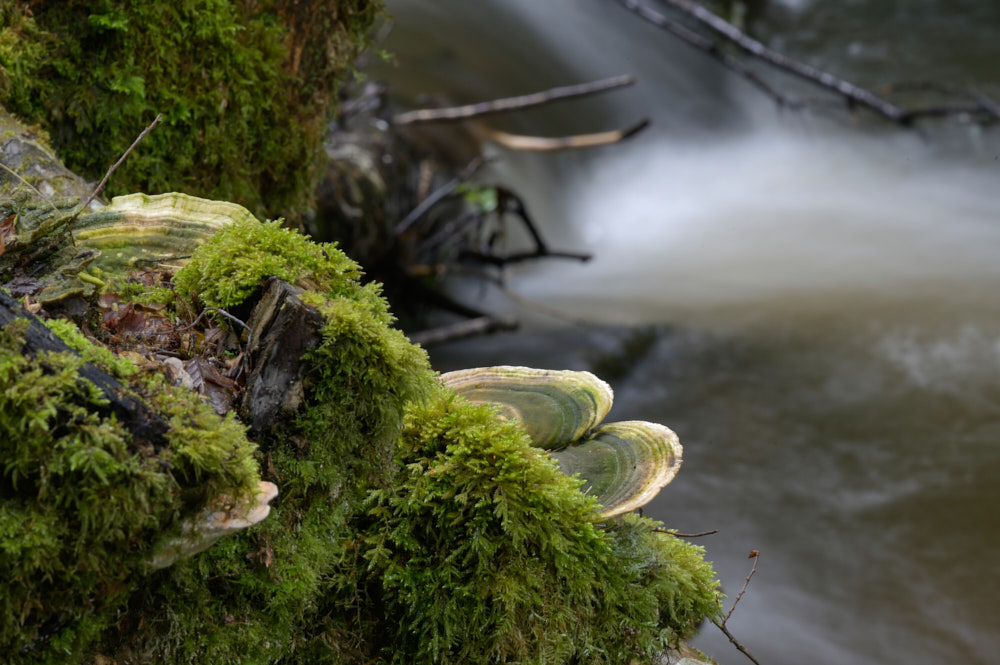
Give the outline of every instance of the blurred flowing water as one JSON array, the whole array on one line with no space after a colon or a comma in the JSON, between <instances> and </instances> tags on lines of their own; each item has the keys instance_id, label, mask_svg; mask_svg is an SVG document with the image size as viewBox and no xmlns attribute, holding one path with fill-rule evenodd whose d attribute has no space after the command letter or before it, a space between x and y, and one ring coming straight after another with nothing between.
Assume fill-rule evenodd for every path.
<instances>
[{"instance_id":1,"label":"blurred flowing water","mask_svg":"<svg viewBox=\"0 0 1000 665\"><path fill-rule=\"evenodd\" d=\"M909 133L837 112L781 113L743 83L607 0L389 0L396 24L386 44L400 65L375 69L404 99L437 92L460 104L632 71L640 78L635 88L598 98L566 102L491 123L503 129L548 135L597 131L651 116L653 127L629 143L582 153L542 156L509 155L490 177L519 191L555 245L595 253L589 264L544 263L509 272L512 291L588 325L569 323L472 287L462 295L494 309L511 307L533 322L519 333L465 341L433 352L438 369L501 363L591 369L610 379L616 392L615 419L641 418L670 424L685 445L684 470L646 512L683 531L722 530L701 540L732 597L749 571L748 551L761 550L759 570L729 625L764 665L1000 663L1000 144L1000 134L957 122ZM965 85L1000 98L1000 3L934 0L772 1L756 27L772 44L864 85L919 78ZM696 642L722 664L748 662L710 625Z\"/></svg>"}]
</instances>

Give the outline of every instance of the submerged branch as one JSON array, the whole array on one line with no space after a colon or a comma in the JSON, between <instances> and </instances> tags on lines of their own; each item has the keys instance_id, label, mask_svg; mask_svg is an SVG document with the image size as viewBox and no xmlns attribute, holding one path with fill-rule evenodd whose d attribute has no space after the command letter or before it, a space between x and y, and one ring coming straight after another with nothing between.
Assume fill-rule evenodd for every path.
<instances>
[{"instance_id":1,"label":"submerged branch","mask_svg":"<svg viewBox=\"0 0 1000 665\"><path fill-rule=\"evenodd\" d=\"M500 331L508 331L517 329L519 325L518 320L507 318L501 318L486 315L448 325L409 334L410 341L426 348L430 346Z\"/></svg>"}]
</instances>

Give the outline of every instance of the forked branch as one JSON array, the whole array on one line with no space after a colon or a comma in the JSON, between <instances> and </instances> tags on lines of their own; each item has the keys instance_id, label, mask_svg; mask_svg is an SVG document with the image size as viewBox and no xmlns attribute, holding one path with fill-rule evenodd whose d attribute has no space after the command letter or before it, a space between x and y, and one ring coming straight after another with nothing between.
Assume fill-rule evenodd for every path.
<instances>
[{"instance_id":1,"label":"forked branch","mask_svg":"<svg viewBox=\"0 0 1000 665\"><path fill-rule=\"evenodd\" d=\"M746 591L752 577L756 572L759 559L759 550L752 550L749 556L754 561L751 569L741 589L737 595L731 607L721 622L716 619L712 621L727 637L736 648L750 659L756 665L760 665L759 661L736 639L728 629L727 623L736 607Z\"/></svg>"}]
</instances>

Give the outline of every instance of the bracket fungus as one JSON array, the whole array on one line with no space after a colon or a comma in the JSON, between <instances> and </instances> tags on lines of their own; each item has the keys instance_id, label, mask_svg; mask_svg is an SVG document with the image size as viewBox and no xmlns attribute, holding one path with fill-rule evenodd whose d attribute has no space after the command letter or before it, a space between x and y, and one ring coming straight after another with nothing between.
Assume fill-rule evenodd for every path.
<instances>
[{"instance_id":1,"label":"bracket fungus","mask_svg":"<svg viewBox=\"0 0 1000 665\"><path fill-rule=\"evenodd\" d=\"M140 193L115 197L109 205L95 212L80 215L73 231L77 246L101 251L101 256L95 263L104 270L113 271L133 269L137 263L190 257L193 251L222 227L241 220L254 219L246 208L231 202L210 200L175 192L151 196Z\"/></svg>"},{"instance_id":2,"label":"bracket fungus","mask_svg":"<svg viewBox=\"0 0 1000 665\"><path fill-rule=\"evenodd\" d=\"M169 193L151 196L139 193L114 198L110 204L91 212L82 212L73 199L22 206L10 200L0 201L0 213L8 213L13 222L13 232L5 237L0 270L21 260L21 254L35 252L47 242L52 244L53 253L39 264L38 279L43 288L35 298L44 305L77 297L88 298L104 287L108 275L122 275L156 262L169 261L179 264L186 262L195 250L223 227L245 220L255 219L247 209L234 203L204 199L180 193ZM67 229L72 231L72 241L65 237Z\"/></svg>"},{"instance_id":3,"label":"bracket fungus","mask_svg":"<svg viewBox=\"0 0 1000 665\"><path fill-rule=\"evenodd\" d=\"M259 523L267 517L270 511L270 503L278 494L277 486L267 481L260 481L256 490L252 496L235 500L227 495L221 495L211 500L194 519L185 520L181 527L181 534L162 545L149 561L150 569L156 570L168 567L175 563L178 559L192 556L205 550L223 537L237 532Z\"/></svg>"},{"instance_id":4,"label":"bracket fungus","mask_svg":"<svg viewBox=\"0 0 1000 665\"><path fill-rule=\"evenodd\" d=\"M534 445L546 449L555 449L577 440L603 420L610 410L614 394L608 384L589 372L564 370L559 371L513 366L496 366L455 371L441 375L441 381L471 402L497 406L504 418L520 421Z\"/></svg>"},{"instance_id":5,"label":"bracket fungus","mask_svg":"<svg viewBox=\"0 0 1000 665\"><path fill-rule=\"evenodd\" d=\"M663 425L642 421L628 421L598 425L610 410L613 394L609 385L589 372L545 370L510 366L465 369L442 374L441 381L471 402L495 405L504 419L519 421L535 445L548 450L566 475L577 475L585 481L582 490L593 495L603 508L602 517L613 517L636 509L648 503L677 475L682 459L682 447L675 433Z\"/></svg>"}]
</instances>

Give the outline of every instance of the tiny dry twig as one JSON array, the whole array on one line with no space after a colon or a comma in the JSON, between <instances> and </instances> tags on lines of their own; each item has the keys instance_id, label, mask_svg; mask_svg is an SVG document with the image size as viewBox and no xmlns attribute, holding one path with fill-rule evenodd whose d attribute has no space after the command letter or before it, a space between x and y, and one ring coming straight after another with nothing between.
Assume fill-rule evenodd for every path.
<instances>
[{"instance_id":1,"label":"tiny dry twig","mask_svg":"<svg viewBox=\"0 0 1000 665\"><path fill-rule=\"evenodd\" d=\"M655 528L653 532L663 533L677 537L686 538L690 538L701 537L714 534L720 531L717 529L696 533L682 533L667 529Z\"/></svg>"},{"instance_id":2,"label":"tiny dry twig","mask_svg":"<svg viewBox=\"0 0 1000 665\"><path fill-rule=\"evenodd\" d=\"M84 211L102 190L113 173L125 160L131 153L142 139L152 131L162 118L161 112L136 138L130 146L112 166L108 170L98 185L83 204L80 209Z\"/></svg>"},{"instance_id":3,"label":"tiny dry twig","mask_svg":"<svg viewBox=\"0 0 1000 665\"><path fill-rule=\"evenodd\" d=\"M759 551L753 549L748 557L753 559L753 565L740 591L737 595L729 611L726 615L722 623L726 624L746 590L752 577L756 572L759 559Z\"/></svg>"},{"instance_id":4,"label":"tiny dry twig","mask_svg":"<svg viewBox=\"0 0 1000 665\"><path fill-rule=\"evenodd\" d=\"M144 129L116 162L109 168L104 177L90 195L66 221L63 229L52 241L44 245L22 261L24 265L54 248L65 238L67 234L71 234L73 227L81 213L91 204L106 184L111 175L124 161L137 145L161 120L163 114L158 114L151 124Z\"/></svg>"},{"instance_id":5,"label":"tiny dry twig","mask_svg":"<svg viewBox=\"0 0 1000 665\"><path fill-rule=\"evenodd\" d=\"M554 88L526 95L504 98L462 106L437 109L423 109L406 112L396 115L393 119L394 124L410 124L420 122L456 121L539 106L559 100L601 93L610 90L631 85L636 81L633 75L622 75L586 83Z\"/></svg>"},{"instance_id":6,"label":"tiny dry twig","mask_svg":"<svg viewBox=\"0 0 1000 665\"><path fill-rule=\"evenodd\" d=\"M727 622L746 591L752 576L756 573L759 557L759 550L752 550L749 555L754 561L751 569L740 591L737 595L730 609L720 623L718 620L713 620L713 624L717 626L727 637L735 647L756 665L760 665L759 661L736 639L728 629Z\"/></svg>"},{"instance_id":7,"label":"tiny dry twig","mask_svg":"<svg viewBox=\"0 0 1000 665\"><path fill-rule=\"evenodd\" d=\"M214 312L239 325L251 334L252 334L252 330L245 322L225 311L219 308L213 307L205 307L201 313L190 323L175 330L180 331L184 331L194 327L196 325L203 319L208 312Z\"/></svg>"},{"instance_id":8,"label":"tiny dry twig","mask_svg":"<svg viewBox=\"0 0 1000 665\"><path fill-rule=\"evenodd\" d=\"M607 145L619 142L629 138L646 128L649 124L649 119L645 119L625 129L578 135L558 137L545 137L518 135L491 129L485 131L486 138L512 150L535 152L548 152L595 147Z\"/></svg>"}]
</instances>

